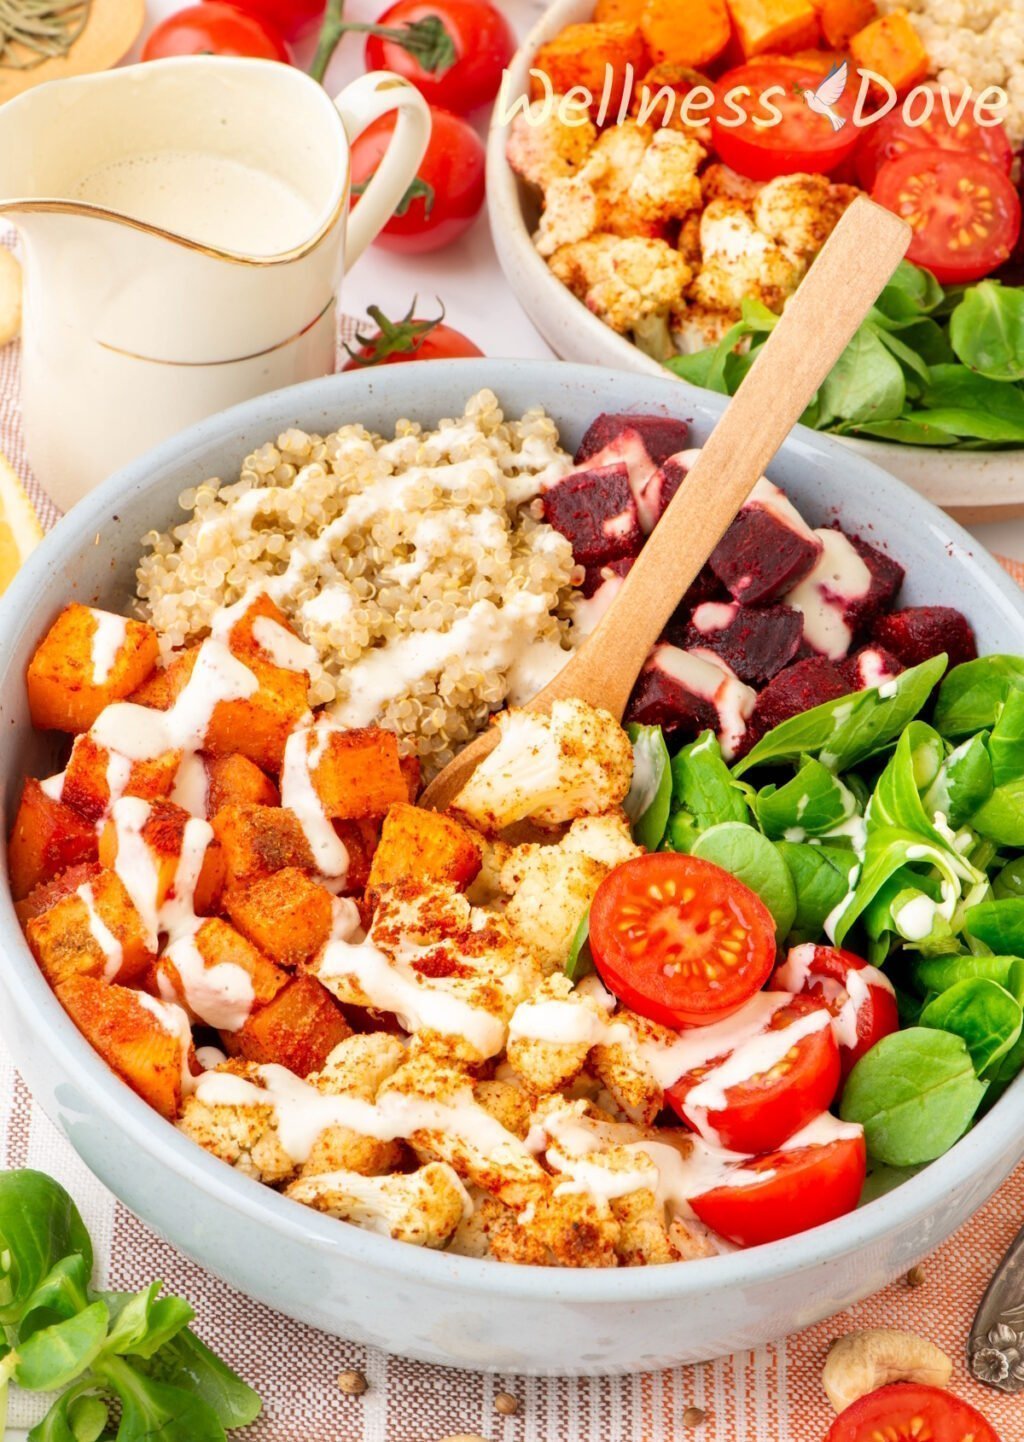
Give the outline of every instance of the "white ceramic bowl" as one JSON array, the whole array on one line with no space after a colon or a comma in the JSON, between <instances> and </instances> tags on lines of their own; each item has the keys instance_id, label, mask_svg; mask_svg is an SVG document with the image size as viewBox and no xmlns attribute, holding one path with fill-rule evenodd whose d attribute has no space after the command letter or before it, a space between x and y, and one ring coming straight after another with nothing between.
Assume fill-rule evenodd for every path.
<instances>
[{"instance_id":1,"label":"white ceramic bowl","mask_svg":"<svg viewBox=\"0 0 1024 1442\"><path fill-rule=\"evenodd\" d=\"M488 140L487 165L487 195L492 234L502 268L523 309L557 355L568 360L603 365L648 376L665 375L663 367L597 318L552 274L531 243L539 212L537 193L518 179L505 160L505 149L509 128L496 106ZM976 452L900 445L865 439L843 439L843 443L904 481L967 524L1024 515L1024 449ZM566 25L593 18L594 0L554 0L528 34L511 62L505 92L509 101L528 93L530 68L538 47L559 33Z\"/></svg>"},{"instance_id":2,"label":"white ceramic bowl","mask_svg":"<svg viewBox=\"0 0 1024 1442\"><path fill-rule=\"evenodd\" d=\"M24 943L5 885L0 884L0 1030L35 1095L96 1175L147 1223L217 1275L271 1306L329 1331L427 1361L512 1372L587 1373L651 1369L752 1347L844 1308L903 1273L973 1214L1024 1154L1024 1077L974 1130L939 1161L853 1215L777 1244L698 1262L627 1270L573 1272L503 1265L420 1250L321 1216L238 1174L174 1130L111 1073L62 1012ZM460 411L466 396L487 384L513 415L543 401L572 450L591 419L602 410L660 410L690 420L699 444L725 405L721 397L659 378L556 363L473 360L424 364L335 376L251 401L190 429L128 466L71 511L37 549L0 604L0 790L7 834L24 777L54 771L58 744L31 729L23 685L26 662L54 617L70 599L122 608L131 594L142 534L175 523L177 494L212 475L232 476L249 450L292 425L322 432L356 419L385 432L403 415L431 423ZM814 525L837 517L898 556L908 566L907 601L959 604L973 620L983 650L1024 651L1024 599L998 566L954 523L895 481L830 440L797 428L771 470Z\"/></svg>"}]
</instances>

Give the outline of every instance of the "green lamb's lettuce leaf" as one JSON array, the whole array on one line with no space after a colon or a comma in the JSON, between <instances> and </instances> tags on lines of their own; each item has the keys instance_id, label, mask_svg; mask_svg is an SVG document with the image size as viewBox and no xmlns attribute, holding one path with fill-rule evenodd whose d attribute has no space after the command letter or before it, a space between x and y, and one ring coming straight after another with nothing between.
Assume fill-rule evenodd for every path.
<instances>
[{"instance_id":1,"label":"green lamb's lettuce leaf","mask_svg":"<svg viewBox=\"0 0 1024 1442\"><path fill-rule=\"evenodd\" d=\"M759 791L753 801L758 824L769 838L802 841L805 837L826 835L858 812L856 798L844 783L817 760L807 757L794 778L781 787L770 784Z\"/></svg>"},{"instance_id":2,"label":"green lamb's lettuce leaf","mask_svg":"<svg viewBox=\"0 0 1024 1442\"><path fill-rule=\"evenodd\" d=\"M672 760L672 814L669 821L667 841L673 850L690 851L697 837L710 827L729 821L748 823L752 818L747 799L748 788L736 780L722 757L719 743L712 732L706 730L691 744L683 748Z\"/></svg>"},{"instance_id":3,"label":"green lamb's lettuce leaf","mask_svg":"<svg viewBox=\"0 0 1024 1442\"><path fill-rule=\"evenodd\" d=\"M1024 775L994 789L989 797L970 818L970 826L981 835L1003 846L1024 847Z\"/></svg>"},{"instance_id":4,"label":"green lamb's lettuce leaf","mask_svg":"<svg viewBox=\"0 0 1024 1442\"><path fill-rule=\"evenodd\" d=\"M572 940L564 969L567 976L575 982L594 971L594 965L590 949L589 938L590 908L588 907L577 928Z\"/></svg>"},{"instance_id":5,"label":"green lamb's lettuce leaf","mask_svg":"<svg viewBox=\"0 0 1024 1442\"><path fill-rule=\"evenodd\" d=\"M897 827L885 826L869 831L862 870L856 889L834 923L833 940L841 946L849 930L886 884L904 867L908 870L900 889L908 894L890 904L895 927L907 941L921 942L931 934L937 919L948 921L962 892L963 883L975 884L979 878L973 868L948 846L923 839L921 834ZM933 868L938 874L942 899L936 903L925 888L927 873L924 868ZM922 867L920 882L914 874L914 867ZM913 892L905 884L913 877Z\"/></svg>"},{"instance_id":6,"label":"green lamb's lettuce leaf","mask_svg":"<svg viewBox=\"0 0 1024 1442\"><path fill-rule=\"evenodd\" d=\"M1024 855L1005 864L992 880L992 888L995 899L999 900L1019 898L1024 900Z\"/></svg>"},{"instance_id":7,"label":"green lamb's lettuce leaf","mask_svg":"<svg viewBox=\"0 0 1024 1442\"><path fill-rule=\"evenodd\" d=\"M957 828L965 824L990 796L994 787L992 764L987 745L987 733L979 732L951 750L923 798L926 814L933 817L938 813L944 815L949 826Z\"/></svg>"},{"instance_id":8,"label":"green lamb's lettuce leaf","mask_svg":"<svg viewBox=\"0 0 1024 1442\"><path fill-rule=\"evenodd\" d=\"M836 846L801 844L783 840L775 843L776 849L786 863L794 886L796 910L790 933L793 943L819 940L824 933L826 921L842 904L853 888L860 868L859 860L850 850Z\"/></svg>"},{"instance_id":9,"label":"green lamb's lettuce leaf","mask_svg":"<svg viewBox=\"0 0 1024 1442\"><path fill-rule=\"evenodd\" d=\"M1007 696L998 719L995 724L988 739L988 752L990 759L994 786L999 787L1024 775L1024 690L1011 690Z\"/></svg>"},{"instance_id":10,"label":"green lamb's lettuce leaf","mask_svg":"<svg viewBox=\"0 0 1024 1442\"><path fill-rule=\"evenodd\" d=\"M775 920L777 937L781 940L790 932L796 916L796 893L788 867L771 841L753 827L739 822L726 822L712 827L700 835L692 848L693 855L719 865L760 896Z\"/></svg>"},{"instance_id":11,"label":"green lamb's lettuce leaf","mask_svg":"<svg viewBox=\"0 0 1024 1442\"><path fill-rule=\"evenodd\" d=\"M986 1091L985 1085L978 1080L967 1045L960 1035L917 1025L883 1038L856 1063L847 1081L839 1110L843 1119L863 1125L869 1154L881 1163L894 1166L912 1166L935 1159L956 1142L970 1124Z\"/></svg>"},{"instance_id":12,"label":"green lamb's lettuce leaf","mask_svg":"<svg viewBox=\"0 0 1024 1442\"><path fill-rule=\"evenodd\" d=\"M93 1261L91 1241L80 1214L66 1191L45 1174L27 1168L0 1174L0 1326L17 1324L27 1301L59 1261L72 1254L79 1254L84 1260L87 1273L91 1273Z\"/></svg>"},{"instance_id":13,"label":"green lamb's lettuce leaf","mask_svg":"<svg viewBox=\"0 0 1024 1442\"><path fill-rule=\"evenodd\" d=\"M1007 986L1017 958L1010 956L961 954L923 958L916 962L913 968L914 983L924 994L933 993L937 995L965 980L985 979L997 982L1001 986Z\"/></svg>"},{"instance_id":14,"label":"green lamb's lettuce leaf","mask_svg":"<svg viewBox=\"0 0 1024 1442\"><path fill-rule=\"evenodd\" d=\"M1024 379L1024 290L986 280L968 289L950 317L949 328L952 347L965 366L996 382L1012 382Z\"/></svg>"},{"instance_id":15,"label":"green lamb's lettuce leaf","mask_svg":"<svg viewBox=\"0 0 1024 1442\"><path fill-rule=\"evenodd\" d=\"M968 935L988 947L993 954L1024 957L1024 899L1012 898L983 902L968 909L964 917L964 928Z\"/></svg>"},{"instance_id":16,"label":"green lamb's lettuce leaf","mask_svg":"<svg viewBox=\"0 0 1024 1442\"><path fill-rule=\"evenodd\" d=\"M970 735L991 728L999 718L1010 692L1024 689L1024 658L997 654L990 654L962 664L950 671L940 685L935 706L933 724L943 736L954 738Z\"/></svg>"},{"instance_id":17,"label":"green lamb's lettuce leaf","mask_svg":"<svg viewBox=\"0 0 1024 1442\"><path fill-rule=\"evenodd\" d=\"M1018 1040L1024 1027L1024 1013L1015 997L996 981L981 977L958 980L925 1006L920 1017L920 1025L955 1034L963 1039L979 1078L985 1076Z\"/></svg>"},{"instance_id":18,"label":"green lamb's lettuce leaf","mask_svg":"<svg viewBox=\"0 0 1024 1442\"><path fill-rule=\"evenodd\" d=\"M71 1317L35 1332L17 1347L18 1363L13 1377L16 1383L27 1390L50 1391L61 1389L76 1379L94 1360L103 1348L107 1333L109 1315L105 1302L96 1301Z\"/></svg>"},{"instance_id":19,"label":"green lamb's lettuce leaf","mask_svg":"<svg viewBox=\"0 0 1024 1442\"><path fill-rule=\"evenodd\" d=\"M673 787L670 757L661 727L632 724L626 728L633 747L634 765L631 786L623 805L631 823L634 840L650 851L656 850L663 838L668 821Z\"/></svg>"},{"instance_id":20,"label":"green lamb's lettuce leaf","mask_svg":"<svg viewBox=\"0 0 1024 1442\"><path fill-rule=\"evenodd\" d=\"M204 1344L189 1328L180 1332L151 1358L134 1362L134 1369L157 1381L171 1381L175 1388L191 1394L211 1410L223 1427L229 1429L247 1426L260 1414L261 1404L258 1394Z\"/></svg>"}]
</instances>

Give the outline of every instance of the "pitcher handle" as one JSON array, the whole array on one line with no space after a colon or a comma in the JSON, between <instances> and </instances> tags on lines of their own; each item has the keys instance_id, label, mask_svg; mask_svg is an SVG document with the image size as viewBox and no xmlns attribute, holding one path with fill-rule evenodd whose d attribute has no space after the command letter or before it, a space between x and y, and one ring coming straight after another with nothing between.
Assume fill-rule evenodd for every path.
<instances>
[{"instance_id":1,"label":"pitcher handle","mask_svg":"<svg viewBox=\"0 0 1024 1442\"><path fill-rule=\"evenodd\" d=\"M334 100L341 117L350 147L361 133L378 118L394 111L397 115L396 125L384 157L347 220L345 254L347 268L357 260L392 216L416 174L425 153L431 133L431 119L428 105L418 90L406 80L391 72L382 70L368 73L347 86Z\"/></svg>"}]
</instances>

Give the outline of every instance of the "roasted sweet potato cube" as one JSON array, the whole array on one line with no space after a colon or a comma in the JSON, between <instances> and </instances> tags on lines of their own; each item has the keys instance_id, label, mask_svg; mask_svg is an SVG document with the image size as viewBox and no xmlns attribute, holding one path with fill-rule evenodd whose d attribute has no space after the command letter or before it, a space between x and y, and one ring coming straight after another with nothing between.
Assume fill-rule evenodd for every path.
<instances>
[{"instance_id":1,"label":"roasted sweet potato cube","mask_svg":"<svg viewBox=\"0 0 1024 1442\"><path fill-rule=\"evenodd\" d=\"M221 1034L221 1041L228 1053L259 1064L276 1063L303 1077L320 1069L335 1046L351 1034L351 1029L336 1002L316 978L304 973L292 979L271 1002L254 1013L239 1031Z\"/></svg>"},{"instance_id":2,"label":"roasted sweet potato cube","mask_svg":"<svg viewBox=\"0 0 1024 1442\"><path fill-rule=\"evenodd\" d=\"M574 87L585 87L593 97L592 109L597 111L607 87L609 114L615 114L624 93L631 65L633 75L643 74L649 59L642 34L636 24L617 22L583 22L566 26L551 40L540 46L533 60L533 70L545 73L555 94L566 94ZM531 72L531 98L542 98L546 92L543 83Z\"/></svg>"},{"instance_id":3,"label":"roasted sweet potato cube","mask_svg":"<svg viewBox=\"0 0 1024 1442\"><path fill-rule=\"evenodd\" d=\"M919 34L906 10L897 9L875 19L854 34L849 41L850 57L858 69L872 71L889 81L898 94L903 94L928 74L929 57Z\"/></svg>"},{"instance_id":4,"label":"roasted sweet potato cube","mask_svg":"<svg viewBox=\"0 0 1024 1442\"><path fill-rule=\"evenodd\" d=\"M415 755L400 756L399 766L406 781L409 803L415 803L420 793L422 782L422 773L419 758Z\"/></svg>"},{"instance_id":5,"label":"roasted sweet potato cube","mask_svg":"<svg viewBox=\"0 0 1024 1442\"><path fill-rule=\"evenodd\" d=\"M214 708L204 741L204 749L214 756L243 754L263 770L275 773L280 770L287 738L308 711L308 682L305 673L298 673L264 662L254 651L241 658L257 678L259 685L254 693L243 699L219 701Z\"/></svg>"},{"instance_id":6,"label":"roasted sweet potato cube","mask_svg":"<svg viewBox=\"0 0 1024 1442\"><path fill-rule=\"evenodd\" d=\"M380 822L377 818L352 821L333 821L334 829L343 842L348 853L349 863L342 890L347 895L357 895L363 891L367 884L373 859L380 837Z\"/></svg>"},{"instance_id":7,"label":"roasted sweet potato cube","mask_svg":"<svg viewBox=\"0 0 1024 1442\"><path fill-rule=\"evenodd\" d=\"M748 58L757 54L771 51L788 54L805 47L815 46L819 36L819 25L816 9L810 0L728 0L728 6L743 55Z\"/></svg>"},{"instance_id":8,"label":"roasted sweet potato cube","mask_svg":"<svg viewBox=\"0 0 1024 1442\"><path fill-rule=\"evenodd\" d=\"M230 889L225 898L225 908L233 923L243 935L278 965L293 968L319 951L330 934L332 922L332 895L298 868L288 867L241 887Z\"/></svg>"},{"instance_id":9,"label":"roasted sweet potato cube","mask_svg":"<svg viewBox=\"0 0 1024 1442\"><path fill-rule=\"evenodd\" d=\"M406 879L448 883L462 890L477 876L481 866L481 851L463 826L449 817L400 802L390 808L384 821L382 835L371 866L368 888L372 894L387 886Z\"/></svg>"},{"instance_id":10,"label":"roasted sweet potato cube","mask_svg":"<svg viewBox=\"0 0 1024 1442\"><path fill-rule=\"evenodd\" d=\"M25 784L9 842L8 853L9 881L14 901L20 901L39 885L50 881L73 865L97 860L97 840L94 828L69 807L47 795L37 780L29 779Z\"/></svg>"},{"instance_id":11,"label":"roasted sweet potato cube","mask_svg":"<svg viewBox=\"0 0 1024 1442\"><path fill-rule=\"evenodd\" d=\"M158 654L157 634L149 625L73 603L59 615L33 656L27 671L27 692L33 724L38 728L77 733L87 731L107 704L125 698L140 685L156 665Z\"/></svg>"},{"instance_id":12,"label":"roasted sweet potato cube","mask_svg":"<svg viewBox=\"0 0 1024 1442\"><path fill-rule=\"evenodd\" d=\"M153 903L156 908L162 907L176 881L189 822L193 819L185 809L170 800L158 799L150 803L149 811L140 833L152 859L156 880L156 890ZM193 898L194 909L198 915L207 915L217 910L225 879L225 862L219 843L214 839L206 846ZM119 847L118 821L110 817L99 835L99 857L102 865L112 869L116 866Z\"/></svg>"},{"instance_id":13,"label":"roasted sweet potato cube","mask_svg":"<svg viewBox=\"0 0 1024 1442\"><path fill-rule=\"evenodd\" d=\"M180 694L190 678L198 656L200 647L198 643L172 653L166 665L155 670L129 697L130 702L163 711L168 710Z\"/></svg>"},{"instance_id":14,"label":"roasted sweet potato cube","mask_svg":"<svg viewBox=\"0 0 1024 1442\"><path fill-rule=\"evenodd\" d=\"M240 968L247 974L252 985L252 1006L254 1012L271 1001L288 981L288 974L276 966L232 926L220 918L206 919L189 942L172 944L156 965L157 987L161 995L172 997L198 1020L217 1025L221 1024L216 1012L205 1009L211 994L208 989L195 988L195 979L190 968L183 971L175 946L188 945L191 958L197 951L206 971L221 965L232 965Z\"/></svg>"},{"instance_id":15,"label":"roasted sweet potato cube","mask_svg":"<svg viewBox=\"0 0 1024 1442\"><path fill-rule=\"evenodd\" d=\"M272 807L280 806L279 790L271 779L243 754L207 757L205 762L208 779L207 814L212 817L227 804L254 804Z\"/></svg>"},{"instance_id":16,"label":"roasted sweet potato cube","mask_svg":"<svg viewBox=\"0 0 1024 1442\"><path fill-rule=\"evenodd\" d=\"M116 756L87 733L76 737L66 769L62 797L65 802L90 820L97 821L107 812L111 803L110 779L122 767L127 776L122 785L118 780L119 794L152 799L167 796L172 790L183 753L174 749L152 759L135 761Z\"/></svg>"},{"instance_id":17,"label":"roasted sweet potato cube","mask_svg":"<svg viewBox=\"0 0 1024 1442\"><path fill-rule=\"evenodd\" d=\"M298 664L286 665L285 662L298 662L300 654L307 648L292 626L286 614L267 593L263 592L254 597L240 618L232 625L228 638L228 644L233 653L245 658L246 653L253 653L264 660L283 668L308 673L308 668Z\"/></svg>"},{"instance_id":18,"label":"roasted sweet potato cube","mask_svg":"<svg viewBox=\"0 0 1024 1442\"><path fill-rule=\"evenodd\" d=\"M152 958L144 924L120 878L110 870L101 870L96 877L63 897L27 924L26 934L34 956L51 986L55 987L74 976L83 975L130 985L140 980Z\"/></svg>"},{"instance_id":19,"label":"roasted sweet potato cube","mask_svg":"<svg viewBox=\"0 0 1024 1442\"><path fill-rule=\"evenodd\" d=\"M401 768L396 735L379 727L329 732L319 762L311 772L315 787L329 818L341 820L357 820L383 816L390 805L408 798L408 782Z\"/></svg>"},{"instance_id":20,"label":"roasted sweet potato cube","mask_svg":"<svg viewBox=\"0 0 1024 1442\"><path fill-rule=\"evenodd\" d=\"M15 911L23 930L32 918L40 916L64 897L72 893L80 886L92 881L100 872L101 868L98 862L86 862L72 866L50 881L42 883L36 887L22 900L15 904Z\"/></svg>"},{"instance_id":21,"label":"roasted sweet potato cube","mask_svg":"<svg viewBox=\"0 0 1024 1442\"><path fill-rule=\"evenodd\" d=\"M169 1120L174 1120L181 1108L184 1035L171 1027L172 1017L168 1014L166 1026L158 1003L125 986L108 984L90 977L77 976L56 987L56 994L67 1014L108 1065L143 1099Z\"/></svg>"},{"instance_id":22,"label":"roasted sweet potato cube","mask_svg":"<svg viewBox=\"0 0 1024 1442\"><path fill-rule=\"evenodd\" d=\"M225 882L229 888L247 883L290 866L311 873L316 870L312 851L297 817L286 808L247 804L222 807L212 820L215 835L223 851L226 870Z\"/></svg>"}]
</instances>

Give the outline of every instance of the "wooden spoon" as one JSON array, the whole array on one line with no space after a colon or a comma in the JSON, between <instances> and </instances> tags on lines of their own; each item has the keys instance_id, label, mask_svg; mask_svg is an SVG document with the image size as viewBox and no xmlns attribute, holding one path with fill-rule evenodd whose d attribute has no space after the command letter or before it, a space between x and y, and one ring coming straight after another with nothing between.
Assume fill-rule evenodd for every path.
<instances>
[{"instance_id":1,"label":"wooden spoon","mask_svg":"<svg viewBox=\"0 0 1024 1442\"><path fill-rule=\"evenodd\" d=\"M904 221L864 197L858 197L848 208L799 287L624 580L623 585L596 628L553 679L524 708L546 712L554 700L574 696L622 717L639 671L677 605L781 445L869 311L907 249L912 231ZM428 786L418 804L443 810L457 794L480 761L497 744L498 730L492 725L458 754Z\"/></svg>"}]
</instances>

